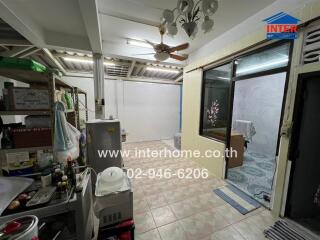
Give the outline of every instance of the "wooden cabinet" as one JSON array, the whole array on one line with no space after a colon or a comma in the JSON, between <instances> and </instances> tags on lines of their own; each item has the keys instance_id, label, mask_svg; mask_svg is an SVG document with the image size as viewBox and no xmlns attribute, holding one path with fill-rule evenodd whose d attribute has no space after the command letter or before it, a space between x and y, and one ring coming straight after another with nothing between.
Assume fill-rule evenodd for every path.
<instances>
[{"instance_id":1,"label":"wooden cabinet","mask_svg":"<svg viewBox=\"0 0 320 240\"><path fill-rule=\"evenodd\" d=\"M245 141L243 137L240 133L234 132L231 133L230 145L230 149L237 151L236 157L235 154L231 155L233 156L229 158L228 167L228 168L232 168L241 166L243 165L244 157L244 151Z\"/></svg>"}]
</instances>

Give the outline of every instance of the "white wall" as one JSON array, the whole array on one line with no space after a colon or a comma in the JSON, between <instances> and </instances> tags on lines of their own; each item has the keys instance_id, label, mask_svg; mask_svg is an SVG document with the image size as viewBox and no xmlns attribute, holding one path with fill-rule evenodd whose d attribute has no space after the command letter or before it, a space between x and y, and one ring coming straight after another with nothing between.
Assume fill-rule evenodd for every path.
<instances>
[{"instance_id":1,"label":"white wall","mask_svg":"<svg viewBox=\"0 0 320 240\"><path fill-rule=\"evenodd\" d=\"M128 142L144 141L166 139L173 138L174 134L180 131L179 120L180 122L180 85L164 84L144 82L140 82L116 80L105 79L105 113L106 117L112 116L119 119L121 123L121 127L128 132L127 139ZM88 101L88 108L94 111L94 86L92 78L72 77L64 77L65 81L87 91ZM89 112L89 119L95 119L95 112Z\"/></svg>"},{"instance_id":2,"label":"white wall","mask_svg":"<svg viewBox=\"0 0 320 240\"><path fill-rule=\"evenodd\" d=\"M275 74L238 81L235 84L234 96L233 115L232 117L233 123L237 120L248 120L253 122L256 132L252 139L252 142L248 143L248 151L262 154L273 157L276 155L276 150L279 134L279 129L281 114L284 93L284 89L286 77L286 73Z\"/></svg>"},{"instance_id":3,"label":"white wall","mask_svg":"<svg viewBox=\"0 0 320 240\"><path fill-rule=\"evenodd\" d=\"M180 86L174 85L152 83L136 82L129 82L127 81L123 83L124 87L123 96L124 110L119 112L120 114L120 119L124 119L123 124L128 134L128 141L133 141L152 140L173 138L174 134L179 133L179 116Z\"/></svg>"},{"instance_id":4,"label":"white wall","mask_svg":"<svg viewBox=\"0 0 320 240\"><path fill-rule=\"evenodd\" d=\"M188 63L191 63L200 59L211 55L229 45L238 39L239 40L244 37L250 34L255 32L260 29L265 29L265 24L263 20L269 17L282 11L287 13L299 18L299 16L295 16L295 11L302 8L309 2L320 0L277 0L277 1L237 25L228 31L216 38L206 44L200 48L189 55Z\"/></svg>"},{"instance_id":5,"label":"white wall","mask_svg":"<svg viewBox=\"0 0 320 240\"><path fill-rule=\"evenodd\" d=\"M87 93L88 109L88 118L90 119L94 119L95 117L95 107L94 94L94 90L93 79L89 77L70 77L66 76L68 77L63 77L63 80L67 83L71 85L79 88ZM84 101L83 99L79 99L82 100L80 101L84 103ZM79 105L82 107L84 106Z\"/></svg>"}]
</instances>

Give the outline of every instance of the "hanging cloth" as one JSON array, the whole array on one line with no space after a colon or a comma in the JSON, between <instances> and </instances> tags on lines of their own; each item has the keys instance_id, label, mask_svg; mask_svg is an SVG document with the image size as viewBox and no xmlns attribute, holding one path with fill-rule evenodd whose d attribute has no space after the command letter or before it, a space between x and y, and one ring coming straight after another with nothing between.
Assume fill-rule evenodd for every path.
<instances>
[{"instance_id":1,"label":"hanging cloth","mask_svg":"<svg viewBox=\"0 0 320 240\"><path fill-rule=\"evenodd\" d=\"M70 134L68 130L68 123L66 119L65 112L65 107L63 103L61 102L56 102L54 106L55 121L54 136L54 151L66 151L72 148L73 146L72 140Z\"/></svg>"}]
</instances>

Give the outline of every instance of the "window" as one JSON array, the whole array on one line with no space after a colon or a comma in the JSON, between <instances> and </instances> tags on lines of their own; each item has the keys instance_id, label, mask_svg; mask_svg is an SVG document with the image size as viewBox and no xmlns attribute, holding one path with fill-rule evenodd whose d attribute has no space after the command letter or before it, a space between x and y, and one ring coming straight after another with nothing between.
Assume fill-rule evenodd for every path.
<instances>
[{"instance_id":1,"label":"window","mask_svg":"<svg viewBox=\"0 0 320 240\"><path fill-rule=\"evenodd\" d=\"M232 74L231 68L232 64L230 63L225 65L215 68L204 71L203 78L202 95L201 118L200 135L211 138L214 138L220 140L225 140L227 135L228 118L229 108L229 101L231 76Z\"/></svg>"},{"instance_id":2,"label":"window","mask_svg":"<svg viewBox=\"0 0 320 240\"><path fill-rule=\"evenodd\" d=\"M290 43L285 43L285 44L265 50L237 59L236 77L252 74L269 70L288 66L289 58Z\"/></svg>"},{"instance_id":3,"label":"window","mask_svg":"<svg viewBox=\"0 0 320 240\"><path fill-rule=\"evenodd\" d=\"M284 72L288 70L290 49L291 43L287 42L285 43L277 43L272 46L270 45L262 49L257 50L250 54L236 58L233 62L214 68L204 71L203 76L200 128L200 135L206 137L216 139L222 141L226 141L227 137L228 123L232 103L229 102L232 83L231 80L236 81L260 76L273 74L279 72ZM232 74L233 70L235 68L234 75Z\"/></svg>"}]
</instances>

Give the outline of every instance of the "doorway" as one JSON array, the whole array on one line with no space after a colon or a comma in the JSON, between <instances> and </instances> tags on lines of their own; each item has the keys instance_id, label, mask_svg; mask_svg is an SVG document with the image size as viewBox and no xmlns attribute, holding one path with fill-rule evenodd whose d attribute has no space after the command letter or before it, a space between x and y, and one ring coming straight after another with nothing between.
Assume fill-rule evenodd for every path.
<instances>
[{"instance_id":1,"label":"doorway","mask_svg":"<svg viewBox=\"0 0 320 240\"><path fill-rule=\"evenodd\" d=\"M304 226L319 235L320 235L320 154L319 142L320 126L320 113L319 109L320 95L320 72L309 75L301 75L298 81L294 119L294 123L291 148L290 149L290 158L292 161L288 197L286 208L286 216Z\"/></svg>"},{"instance_id":2,"label":"doorway","mask_svg":"<svg viewBox=\"0 0 320 240\"><path fill-rule=\"evenodd\" d=\"M287 72L274 74L242 80L235 82L234 93L234 100L232 121L231 144L232 149L236 149L242 140L246 144L243 153L238 150L237 161L230 161L227 178L230 182L241 190L265 205L269 205L268 199L271 195L274 175L276 167L277 144L279 135L279 128L281 119L281 115Z\"/></svg>"},{"instance_id":3,"label":"doorway","mask_svg":"<svg viewBox=\"0 0 320 240\"><path fill-rule=\"evenodd\" d=\"M226 177L228 182L258 201L266 207L270 208L270 202L273 189L273 183L277 162L277 157L279 137L279 130L282 119L288 74L290 68L291 50L291 42L286 42L265 48L236 60L234 75L233 79L231 107L229 125L229 141L227 145L230 150L236 150L238 155L229 157L227 164L227 172Z\"/></svg>"}]
</instances>

